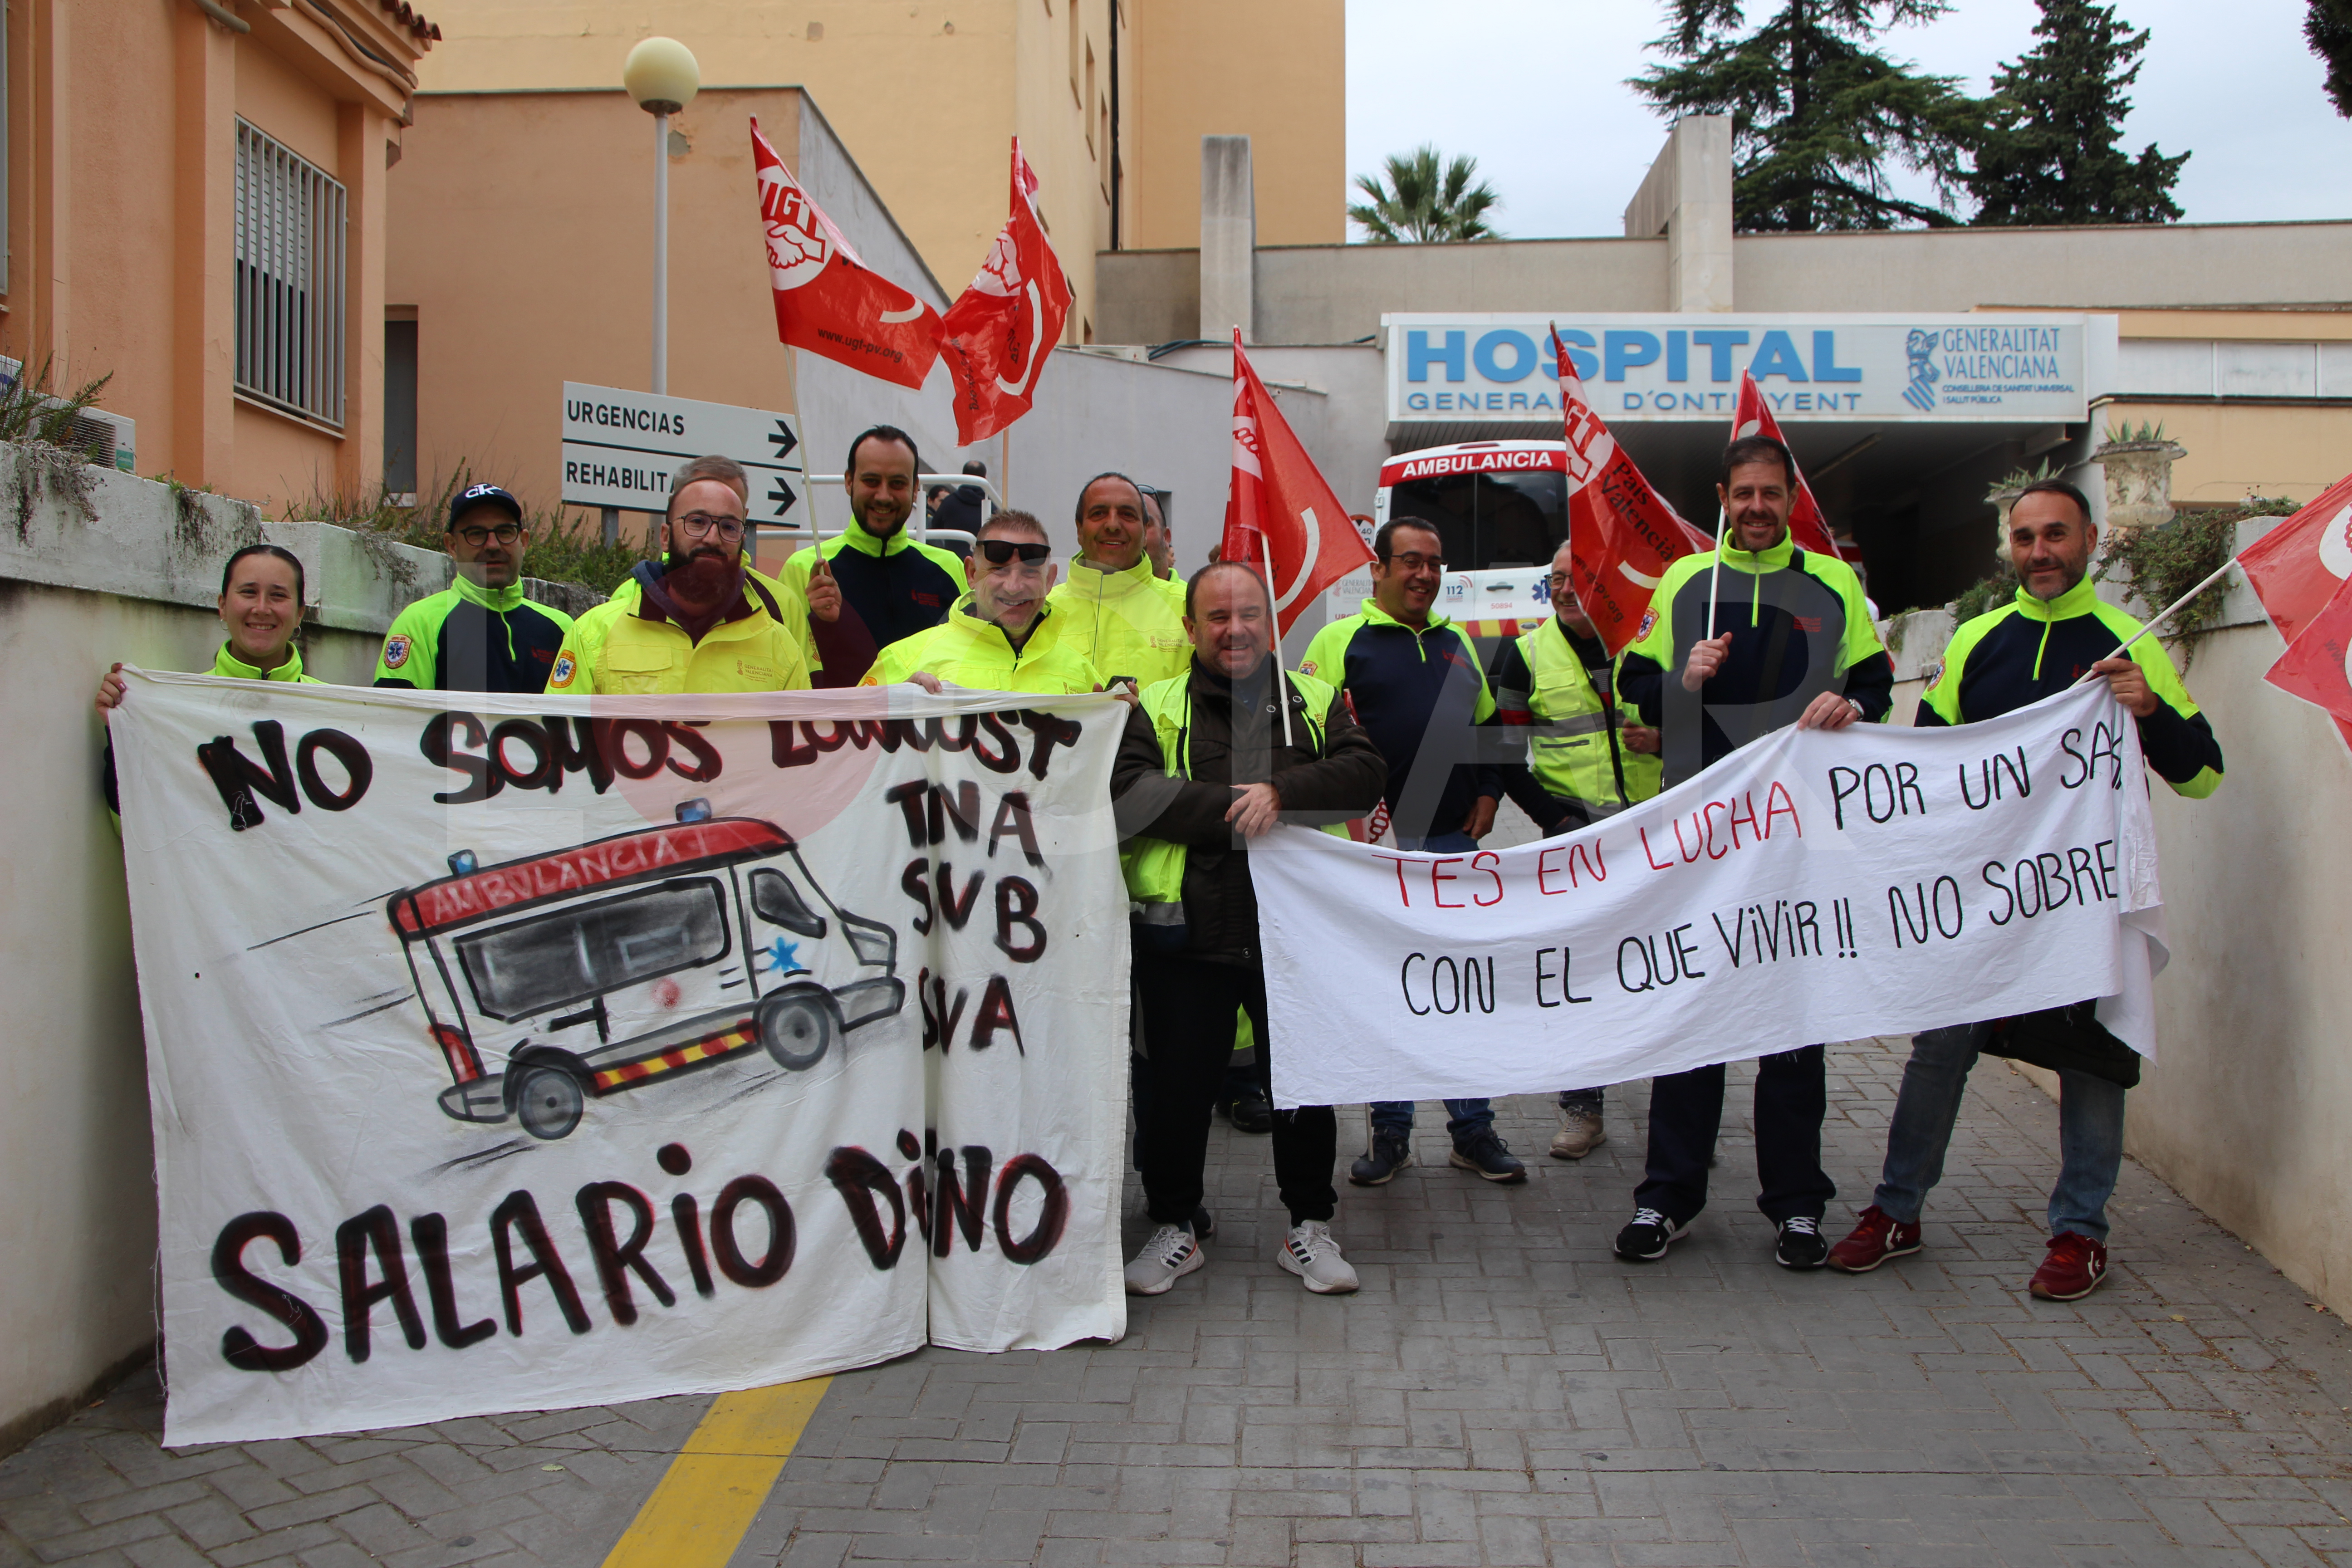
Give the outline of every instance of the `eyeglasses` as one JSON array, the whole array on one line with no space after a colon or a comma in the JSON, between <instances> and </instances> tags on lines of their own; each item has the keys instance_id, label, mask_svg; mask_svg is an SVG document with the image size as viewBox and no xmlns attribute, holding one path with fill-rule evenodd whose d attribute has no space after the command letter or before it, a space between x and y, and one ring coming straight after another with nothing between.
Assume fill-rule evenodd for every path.
<instances>
[{"instance_id":1,"label":"eyeglasses","mask_svg":"<svg viewBox=\"0 0 2352 1568\"><path fill-rule=\"evenodd\" d=\"M1024 564L1034 564L1046 559L1052 553L1049 543L1035 542L1022 542L1000 538L991 538L977 542L975 549L992 565L1004 565L1017 557Z\"/></svg>"},{"instance_id":2,"label":"eyeglasses","mask_svg":"<svg viewBox=\"0 0 2352 1568\"><path fill-rule=\"evenodd\" d=\"M677 525L687 538L700 539L715 530L721 542L737 542L744 536L745 521L741 517L727 516L714 516L700 512L690 512L677 519Z\"/></svg>"},{"instance_id":3,"label":"eyeglasses","mask_svg":"<svg viewBox=\"0 0 2352 1568\"><path fill-rule=\"evenodd\" d=\"M478 526L455 527L448 531L470 547L479 548L494 538L501 544L512 544L521 536L523 530L518 523L507 522L488 529Z\"/></svg>"},{"instance_id":4,"label":"eyeglasses","mask_svg":"<svg viewBox=\"0 0 2352 1568\"><path fill-rule=\"evenodd\" d=\"M1381 559L1395 564L1409 572L1420 571L1424 569L1442 571L1445 565L1442 556L1415 553L1392 553Z\"/></svg>"}]
</instances>

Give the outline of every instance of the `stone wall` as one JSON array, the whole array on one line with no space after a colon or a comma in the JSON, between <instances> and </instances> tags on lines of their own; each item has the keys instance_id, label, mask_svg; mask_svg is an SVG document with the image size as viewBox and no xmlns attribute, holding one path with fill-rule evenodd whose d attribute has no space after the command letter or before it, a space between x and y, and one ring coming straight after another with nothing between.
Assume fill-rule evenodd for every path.
<instances>
[{"instance_id":1,"label":"stone wall","mask_svg":"<svg viewBox=\"0 0 2352 1568\"><path fill-rule=\"evenodd\" d=\"M156 1207L143 1040L120 844L97 789L103 733L91 702L100 673L115 659L159 669L207 669L224 637L215 608L222 562L238 545L268 540L303 559L310 604L302 646L306 669L325 680L366 684L389 620L409 599L446 585L448 559L319 523L265 522L246 504L40 456L40 449L0 446L0 679L12 733L0 753L0 782L11 805L0 828L0 1186L21 1195L11 1210L12 1267L0 1271L0 1453L70 1411L89 1390L146 1354L158 1337L153 1277ZM561 604L565 589L541 584L535 595Z\"/></svg>"}]
</instances>

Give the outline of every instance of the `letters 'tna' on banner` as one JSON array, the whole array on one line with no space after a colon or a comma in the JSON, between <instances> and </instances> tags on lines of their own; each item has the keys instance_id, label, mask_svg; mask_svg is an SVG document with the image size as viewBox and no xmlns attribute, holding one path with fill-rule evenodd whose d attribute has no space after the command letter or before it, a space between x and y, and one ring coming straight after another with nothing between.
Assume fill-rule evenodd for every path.
<instances>
[{"instance_id":1,"label":"letters 'tna' on banner","mask_svg":"<svg viewBox=\"0 0 2352 1568\"><path fill-rule=\"evenodd\" d=\"M1023 155L1017 136L1013 142L1010 214L982 267L942 320L940 345L952 378L959 445L970 446L1002 431L1029 411L1040 375L1060 334L1074 295L1034 206L1039 180Z\"/></svg>"},{"instance_id":2,"label":"letters 'tna' on banner","mask_svg":"<svg viewBox=\"0 0 2352 1568\"><path fill-rule=\"evenodd\" d=\"M2327 710L2348 743L2352 743L2352 663L2347 660L2352 650L2352 582L2338 584L2332 596L2317 615L2310 618L2264 678L2270 684Z\"/></svg>"},{"instance_id":3,"label":"letters 'tna' on banner","mask_svg":"<svg viewBox=\"0 0 2352 1568\"><path fill-rule=\"evenodd\" d=\"M1269 574L1278 635L1286 635L1316 595L1375 557L1247 360L1236 329L1234 344L1234 384L1233 468L1220 559L1260 565Z\"/></svg>"},{"instance_id":4,"label":"letters 'tna' on banner","mask_svg":"<svg viewBox=\"0 0 2352 1568\"><path fill-rule=\"evenodd\" d=\"M1685 521L1654 491L1588 401L1569 353L1556 333L1552 336L1564 422L1569 528L1574 583L1580 601L1612 657L1639 637L1642 618L1667 563L1683 555L1713 549L1713 541Z\"/></svg>"},{"instance_id":5,"label":"letters 'tna' on banner","mask_svg":"<svg viewBox=\"0 0 2352 1568\"><path fill-rule=\"evenodd\" d=\"M2239 554L2238 561L2280 635L2292 646L2324 608L2344 581L2352 578L2352 475L2347 476Z\"/></svg>"},{"instance_id":6,"label":"letters 'tna' on banner","mask_svg":"<svg viewBox=\"0 0 2352 1568\"><path fill-rule=\"evenodd\" d=\"M1833 559L1843 559L1829 528L1825 516L1792 457L1790 460L1795 490L1789 522L1791 540L1800 549ZM1788 443L1750 370L1743 370L1736 407L1733 440L1761 435L1787 447Z\"/></svg>"},{"instance_id":7,"label":"letters 'tna' on banner","mask_svg":"<svg viewBox=\"0 0 2352 1568\"><path fill-rule=\"evenodd\" d=\"M760 210L781 342L910 389L920 389L939 353L940 317L930 305L866 268L852 246L793 178L752 117L751 128Z\"/></svg>"}]
</instances>

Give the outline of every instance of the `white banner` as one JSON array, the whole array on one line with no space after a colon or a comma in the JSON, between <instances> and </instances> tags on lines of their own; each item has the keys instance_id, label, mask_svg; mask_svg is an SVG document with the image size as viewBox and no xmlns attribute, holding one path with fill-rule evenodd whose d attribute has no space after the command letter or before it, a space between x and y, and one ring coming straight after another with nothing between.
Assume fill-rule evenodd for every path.
<instances>
[{"instance_id":1,"label":"white banner","mask_svg":"<svg viewBox=\"0 0 2352 1568\"><path fill-rule=\"evenodd\" d=\"M929 1342L985 1352L1123 1334L1117 1214L1123 1168L1129 938L1106 792L1125 709L1104 698L926 697L902 689L666 699L541 699L299 687L132 672L114 725L160 1181L170 1444L247 1440L760 1385L881 1361Z\"/></svg>"},{"instance_id":2,"label":"white banner","mask_svg":"<svg viewBox=\"0 0 2352 1568\"><path fill-rule=\"evenodd\" d=\"M1267 971L1275 1098L1281 1106L1543 1092L1653 1076L1819 1042L1917 1031L2102 997L2101 1021L2146 1057L2155 1054L2149 981L2162 961L2157 856L2136 727L2099 683L1984 723L1927 731L1859 724L1836 732L1780 730L1657 798L1580 832L1511 849L1438 856L1373 847L1286 827L1250 853Z\"/></svg>"}]
</instances>

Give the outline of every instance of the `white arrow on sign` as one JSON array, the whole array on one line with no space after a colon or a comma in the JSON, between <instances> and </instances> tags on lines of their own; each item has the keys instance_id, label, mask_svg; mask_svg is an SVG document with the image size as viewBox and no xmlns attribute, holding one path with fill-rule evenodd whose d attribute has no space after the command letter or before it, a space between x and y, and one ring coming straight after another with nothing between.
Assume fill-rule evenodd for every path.
<instances>
[{"instance_id":1,"label":"white arrow on sign","mask_svg":"<svg viewBox=\"0 0 2352 1568\"><path fill-rule=\"evenodd\" d=\"M666 510L671 478L684 461L702 455L725 455L741 464L751 476L756 521L778 521L798 499L796 484L783 482L787 474L804 485L797 419L778 412L569 382L563 384L562 500L568 505L640 510Z\"/></svg>"}]
</instances>

